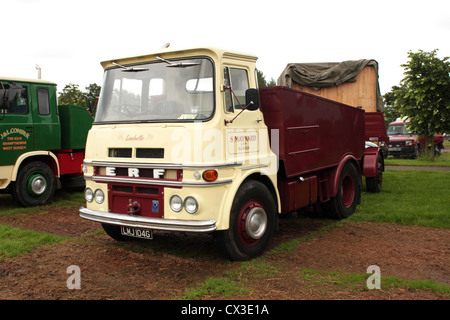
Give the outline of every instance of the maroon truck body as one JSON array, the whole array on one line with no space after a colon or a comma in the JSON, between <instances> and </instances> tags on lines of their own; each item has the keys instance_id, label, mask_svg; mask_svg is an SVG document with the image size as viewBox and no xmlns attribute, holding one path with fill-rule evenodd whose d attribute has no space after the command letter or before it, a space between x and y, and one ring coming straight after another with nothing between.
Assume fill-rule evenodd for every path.
<instances>
[{"instance_id":1,"label":"maroon truck body","mask_svg":"<svg viewBox=\"0 0 450 320\"><path fill-rule=\"evenodd\" d=\"M260 88L261 109L269 131L278 129L279 141L279 157L278 186L280 193L282 212L286 213L319 202L326 202L337 195L340 174L343 167L347 162L353 163L361 178L361 173L366 173L370 176L376 176L376 160L378 156L378 149L372 148L367 152L365 148L365 111L334 101L286 87ZM361 185L361 181L354 181L355 184ZM274 149L274 141L271 141L272 149ZM361 196L355 193L355 197ZM365 159L367 168L364 166Z\"/></svg>"}]
</instances>

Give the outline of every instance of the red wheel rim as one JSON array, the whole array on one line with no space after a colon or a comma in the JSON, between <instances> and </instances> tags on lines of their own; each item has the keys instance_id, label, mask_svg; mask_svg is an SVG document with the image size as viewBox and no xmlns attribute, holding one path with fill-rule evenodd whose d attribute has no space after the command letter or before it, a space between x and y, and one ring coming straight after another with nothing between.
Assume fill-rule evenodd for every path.
<instances>
[{"instance_id":1,"label":"red wheel rim","mask_svg":"<svg viewBox=\"0 0 450 320\"><path fill-rule=\"evenodd\" d=\"M239 213L237 224L237 230L240 241L246 246L252 246L256 245L264 234L267 227L267 215L262 205L259 201L255 200L248 200L245 204L241 209Z\"/></svg>"},{"instance_id":2,"label":"red wheel rim","mask_svg":"<svg viewBox=\"0 0 450 320\"><path fill-rule=\"evenodd\" d=\"M345 175L342 181L341 190L341 194L342 202L345 208L348 208L353 204L355 196L355 183L353 178L350 174L346 174L348 175Z\"/></svg>"}]
</instances>

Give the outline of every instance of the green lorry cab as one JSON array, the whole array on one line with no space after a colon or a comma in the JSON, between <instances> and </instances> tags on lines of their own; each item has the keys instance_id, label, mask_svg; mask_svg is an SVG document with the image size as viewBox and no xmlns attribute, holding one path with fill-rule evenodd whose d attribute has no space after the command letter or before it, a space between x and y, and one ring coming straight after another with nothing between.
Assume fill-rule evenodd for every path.
<instances>
[{"instance_id":1,"label":"green lorry cab","mask_svg":"<svg viewBox=\"0 0 450 320\"><path fill-rule=\"evenodd\" d=\"M42 205L48 202L52 197L56 189L61 187L61 179L82 176L82 165L87 133L91 126L93 120L87 109L77 106L57 106L57 88L55 83L48 81L5 77L0 79L0 191L6 191L11 193L14 199L24 206Z\"/></svg>"}]
</instances>

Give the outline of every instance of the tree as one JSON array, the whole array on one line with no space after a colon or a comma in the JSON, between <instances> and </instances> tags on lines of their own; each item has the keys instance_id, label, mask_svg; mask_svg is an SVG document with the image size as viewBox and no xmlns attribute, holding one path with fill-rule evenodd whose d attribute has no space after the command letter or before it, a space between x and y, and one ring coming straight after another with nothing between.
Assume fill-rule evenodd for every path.
<instances>
[{"instance_id":1,"label":"tree","mask_svg":"<svg viewBox=\"0 0 450 320\"><path fill-rule=\"evenodd\" d=\"M394 90L395 100L395 108L399 111L402 116L406 116L410 119L408 125L410 130L425 138L426 146L434 146L434 134L448 132L450 131L450 57L446 57L439 59L436 55L437 49L430 52L425 52L420 49L418 53L408 52L409 61L401 66L405 68L405 77L401 82L399 87ZM434 157L433 147L429 156Z\"/></svg>"},{"instance_id":2,"label":"tree","mask_svg":"<svg viewBox=\"0 0 450 320\"><path fill-rule=\"evenodd\" d=\"M267 82L263 73L263 72L257 69L257 76L258 86L259 88L272 86L276 86L276 82L272 77L271 80L268 82Z\"/></svg>"},{"instance_id":3,"label":"tree","mask_svg":"<svg viewBox=\"0 0 450 320\"><path fill-rule=\"evenodd\" d=\"M63 105L76 105L84 107L87 107L86 99L89 99L91 105L95 105L98 97L100 93L101 87L96 84L91 84L87 87L85 87L86 91L87 92L83 92L79 89L79 85L70 83L71 84L66 85L63 90L60 94L58 100L58 104Z\"/></svg>"},{"instance_id":4,"label":"tree","mask_svg":"<svg viewBox=\"0 0 450 320\"><path fill-rule=\"evenodd\" d=\"M383 95L383 99L385 103L384 113L385 123L386 127L392 122L394 121L401 116L400 112L396 109L395 102L396 100L394 91L395 92L399 87L397 86L393 86L390 92L385 93L385 95Z\"/></svg>"}]
</instances>

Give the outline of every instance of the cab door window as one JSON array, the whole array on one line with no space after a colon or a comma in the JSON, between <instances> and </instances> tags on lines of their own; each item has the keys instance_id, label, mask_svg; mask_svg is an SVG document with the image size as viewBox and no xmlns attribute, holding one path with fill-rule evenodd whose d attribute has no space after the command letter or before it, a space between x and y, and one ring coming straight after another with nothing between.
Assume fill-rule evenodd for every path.
<instances>
[{"instance_id":1,"label":"cab door window","mask_svg":"<svg viewBox=\"0 0 450 320\"><path fill-rule=\"evenodd\" d=\"M245 69L226 67L224 70L224 86L231 86L233 93L230 89L225 89L225 106L227 112L233 112L234 109L241 109L241 105L245 104L245 93L248 88L249 90L249 83L247 70Z\"/></svg>"},{"instance_id":2,"label":"cab door window","mask_svg":"<svg viewBox=\"0 0 450 320\"><path fill-rule=\"evenodd\" d=\"M27 91L26 87L14 83L10 83L5 85L0 86L0 97L2 100L2 107L6 109L6 113L11 114L28 114L28 98Z\"/></svg>"},{"instance_id":3,"label":"cab door window","mask_svg":"<svg viewBox=\"0 0 450 320\"><path fill-rule=\"evenodd\" d=\"M37 90L38 104L38 111L40 115L49 115L50 113L49 93L48 89L46 88L38 88Z\"/></svg>"}]
</instances>

